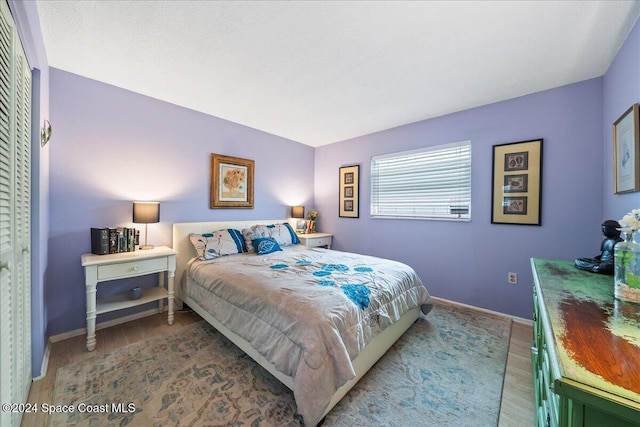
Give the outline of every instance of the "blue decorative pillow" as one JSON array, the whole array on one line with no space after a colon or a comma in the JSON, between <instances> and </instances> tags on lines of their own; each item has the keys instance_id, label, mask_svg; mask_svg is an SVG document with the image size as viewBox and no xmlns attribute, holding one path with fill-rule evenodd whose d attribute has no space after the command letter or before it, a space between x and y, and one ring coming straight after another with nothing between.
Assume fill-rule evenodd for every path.
<instances>
[{"instance_id":1,"label":"blue decorative pillow","mask_svg":"<svg viewBox=\"0 0 640 427\"><path fill-rule=\"evenodd\" d=\"M190 240L196 250L198 258L203 261L210 260L223 256L246 252L247 250L242 234L239 230L233 229L224 229L209 233L198 234L192 233L189 236Z\"/></svg>"},{"instance_id":2,"label":"blue decorative pillow","mask_svg":"<svg viewBox=\"0 0 640 427\"><path fill-rule=\"evenodd\" d=\"M288 244L293 245L299 244L301 243L299 238L293 228L289 223L286 222L282 224L277 224L280 226L284 226L287 230L289 233L290 243ZM286 237L283 237L283 240L286 240ZM286 232L282 234L286 236Z\"/></svg>"},{"instance_id":3,"label":"blue decorative pillow","mask_svg":"<svg viewBox=\"0 0 640 427\"><path fill-rule=\"evenodd\" d=\"M285 223L266 225L255 225L248 229L241 230L244 237L246 246L249 252L255 251L254 250L252 242L256 239L269 237L275 239L281 247L295 245L300 243L300 240L290 224L285 222Z\"/></svg>"},{"instance_id":4,"label":"blue decorative pillow","mask_svg":"<svg viewBox=\"0 0 640 427\"><path fill-rule=\"evenodd\" d=\"M282 251L282 250L277 241L273 238L268 237L266 238L262 238L254 239L252 242L253 247L258 255L263 255L271 253L278 251Z\"/></svg>"}]
</instances>

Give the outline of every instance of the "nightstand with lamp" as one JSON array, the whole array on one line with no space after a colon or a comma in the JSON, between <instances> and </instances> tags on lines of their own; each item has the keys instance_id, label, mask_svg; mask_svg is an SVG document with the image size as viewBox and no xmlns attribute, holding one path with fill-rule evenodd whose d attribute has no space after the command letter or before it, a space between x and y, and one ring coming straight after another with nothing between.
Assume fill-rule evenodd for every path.
<instances>
[{"instance_id":1,"label":"nightstand with lamp","mask_svg":"<svg viewBox=\"0 0 640 427\"><path fill-rule=\"evenodd\" d=\"M291 217L298 220L296 224L296 232L300 240L302 245L313 247L321 247L323 246L330 250L332 242L332 234L328 233L322 233L316 232L306 233L304 228L297 225L305 222L299 220L304 218L304 206L292 206L291 211Z\"/></svg>"},{"instance_id":2,"label":"nightstand with lamp","mask_svg":"<svg viewBox=\"0 0 640 427\"><path fill-rule=\"evenodd\" d=\"M133 223L145 223L145 244L141 247L142 251L125 252L106 255L86 254L82 255L81 260L85 271L87 338L87 351L94 351L96 344L96 336L95 332L97 315L140 305L151 302L158 301L158 313L162 313L164 309L163 299L167 299L168 316L167 320L169 325L173 325L174 317L174 280L176 265L176 252L171 248L164 246L155 246L147 244L147 223L159 223L159 202L133 202ZM96 295L98 283L142 276L149 274L158 274L158 286L142 289L136 287L125 293L98 299Z\"/></svg>"}]
</instances>

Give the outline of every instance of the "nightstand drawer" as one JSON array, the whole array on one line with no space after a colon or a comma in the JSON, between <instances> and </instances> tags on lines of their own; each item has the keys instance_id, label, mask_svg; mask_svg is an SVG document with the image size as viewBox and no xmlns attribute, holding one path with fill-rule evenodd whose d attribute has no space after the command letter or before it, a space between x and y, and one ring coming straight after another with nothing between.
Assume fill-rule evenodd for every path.
<instances>
[{"instance_id":1,"label":"nightstand drawer","mask_svg":"<svg viewBox=\"0 0 640 427\"><path fill-rule=\"evenodd\" d=\"M107 265L99 265L97 268L98 272L97 276L99 281L115 279L132 276L137 276L167 270L167 257L161 257L163 258L158 258L135 261L129 260L126 262Z\"/></svg>"},{"instance_id":2,"label":"nightstand drawer","mask_svg":"<svg viewBox=\"0 0 640 427\"><path fill-rule=\"evenodd\" d=\"M307 245L310 246L321 246L330 245L332 240L331 237L319 237L317 238L311 238L307 239Z\"/></svg>"}]
</instances>

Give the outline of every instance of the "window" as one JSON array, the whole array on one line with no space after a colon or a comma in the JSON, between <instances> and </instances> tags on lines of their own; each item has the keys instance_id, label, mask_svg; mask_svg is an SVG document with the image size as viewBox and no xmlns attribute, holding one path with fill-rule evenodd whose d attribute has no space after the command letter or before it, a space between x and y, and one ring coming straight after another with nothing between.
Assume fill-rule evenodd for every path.
<instances>
[{"instance_id":1,"label":"window","mask_svg":"<svg viewBox=\"0 0 640 427\"><path fill-rule=\"evenodd\" d=\"M371 157L371 218L441 219L469 221L471 217L471 140Z\"/></svg>"}]
</instances>

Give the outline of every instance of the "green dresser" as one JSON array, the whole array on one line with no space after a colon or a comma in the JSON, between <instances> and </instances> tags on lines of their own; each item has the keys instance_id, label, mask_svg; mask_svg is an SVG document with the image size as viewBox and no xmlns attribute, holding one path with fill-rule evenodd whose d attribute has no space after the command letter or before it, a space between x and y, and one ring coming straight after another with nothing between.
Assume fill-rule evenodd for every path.
<instances>
[{"instance_id":1,"label":"green dresser","mask_svg":"<svg viewBox=\"0 0 640 427\"><path fill-rule=\"evenodd\" d=\"M640 426L640 305L616 301L613 296L613 277L579 270L573 266L573 262L533 258L531 262L534 280L533 300L534 306L533 342L531 352L537 426L570 426L591 427Z\"/></svg>"}]
</instances>

